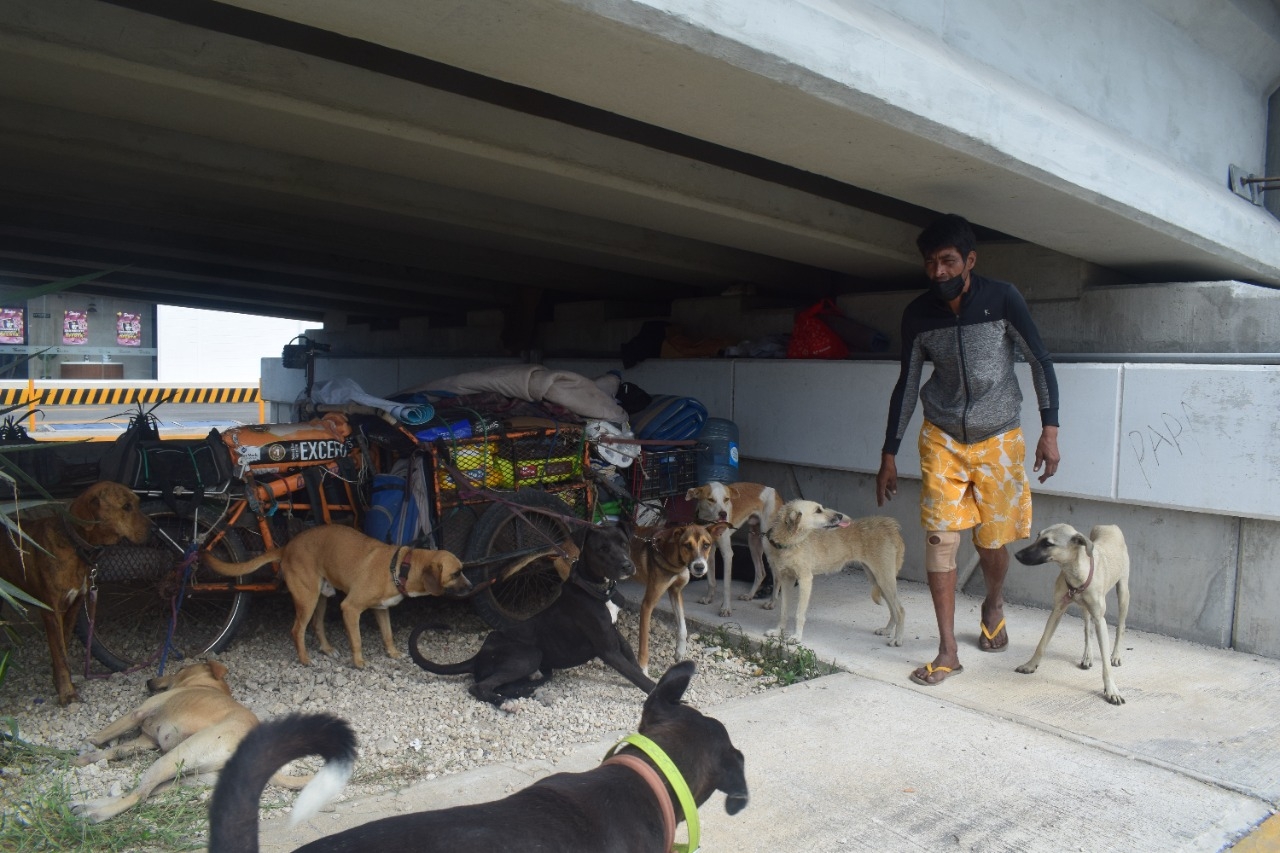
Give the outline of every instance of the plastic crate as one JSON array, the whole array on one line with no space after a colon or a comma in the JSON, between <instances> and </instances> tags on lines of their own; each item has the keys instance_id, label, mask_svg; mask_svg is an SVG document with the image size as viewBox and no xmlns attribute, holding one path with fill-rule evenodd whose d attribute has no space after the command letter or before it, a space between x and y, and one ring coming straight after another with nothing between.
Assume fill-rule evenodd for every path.
<instances>
[{"instance_id":1,"label":"plastic crate","mask_svg":"<svg viewBox=\"0 0 1280 853\"><path fill-rule=\"evenodd\" d=\"M474 484L492 489L513 490L527 486L549 486L582 479L586 461L586 447L581 426L514 431L467 439L441 439L429 445L438 499L443 506L462 502L456 483L442 462L454 466Z\"/></svg>"},{"instance_id":2,"label":"plastic crate","mask_svg":"<svg viewBox=\"0 0 1280 853\"><path fill-rule=\"evenodd\" d=\"M698 485L698 456L701 446L696 445L660 450L642 450L640 457L631 465L632 475L631 492L638 500L644 500L679 495Z\"/></svg>"}]
</instances>

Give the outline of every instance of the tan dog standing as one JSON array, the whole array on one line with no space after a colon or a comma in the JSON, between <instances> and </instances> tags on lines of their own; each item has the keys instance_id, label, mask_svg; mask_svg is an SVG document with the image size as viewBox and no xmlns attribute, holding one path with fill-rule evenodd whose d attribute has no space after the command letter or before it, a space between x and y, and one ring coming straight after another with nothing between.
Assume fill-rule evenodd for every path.
<instances>
[{"instance_id":1,"label":"tan dog standing","mask_svg":"<svg viewBox=\"0 0 1280 853\"><path fill-rule=\"evenodd\" d=\"M224 766L243 738L260 722L254 713L233 699L225 678L228 669L216 660L189 665L175 673L149 680L146 686L154 694L134 710L87 739L98 748L137 729L138 737L106 749L97 749L81 754L74 762L79 766L125 757L145 750L158 749L164 754L143 773L136 789L126 795L72 804L73 811L94 823L109 819L146 799L160 785L181 776L193 776L218 771ZM304 786L312 777L275 774L270 781L295 790Z\"/></svg>"},{"instance_id":2,"label":"tan dog standing","mask_svg":"<svg viewBox=\"0 0 1280 853\"><path fill-rule=\"evenodd\" d=\"M1114 681L1112 667L1121 665L1120 649L1125 629L1130 596L1128 583L1130 563L1126 542L1120 528L1114 525L1095 525L1087 539L1069 524L1055 524L1041 531L1032 544L1016 552L1015 557L1025 565L1057 564L1061 570L1055 582L1054 605L1041 639L1031 659L1015 669L1019 673L1030 674L1036 671L1061 618L1071 603L1079 605L1083 613L1085 644L1080 667L1085 670L1092 667L1091 634L1096 634L1102 665L1104 696L1109 703L1117 705L1125 703ZM1106 595L1114 587L1117 593L1118 617L1114 644L1108 651L1106 619Z\"/></svg>"},{"instance_id":3,"label":"tan dog standing","mask_svg":"<svg viewBox=\"0 0 1280 853\"><path fill-rule=\"evenodd\" d=\"M72 683L67 657L67 649L76 611L88 590L91 568L97 549L126 540L141 545L150 534L150 520L139 510L139 497L122 484L105 481L89 486L63 513L52 511L52 507L25 513L19 518L22 530L44 550L22 539L20 552L15 546L18 536L11 532L0 537L0 576L50 607L39 611L45 626L55 687L60 705L79 699Z\"/></svg>"},{"instance_id":4,"label":"tan dog standing","mask_svg":"<svg viewBox=\"0 0 1280 853\"><path fill-rule=\"evenodd\" d=\"M295 607L295 621L291 632L301 664L310 665L304 633L310 620L323 654L334 654L324 631L325 598L336 590L346 593L341 608L356 668L364 668L359 620L365 609L373 609L387 654L394 659L403 655L394 645L388 610L404 598L428 595L463 594L471 590L471 583L461 572L462 564L453 553L386 544L344 525L322 525L303 531L285 544L239 564L226 563L202 551L202 562L217 573L238 578L278 559Z\"/></svg>"},{"instance_id":5,"label":"tan dog standing","mask_svg":"<svg viewBox=\"0 0 1280 853\"><path fill-rule=\"evenodd\" d=\"M777 494L773 488L753 483L742 482L730 484L712 482L686 491L685 500L697 502L696 514L704 523L727 522L728 526L721 531L718 537L718 549L722 560L724 589L719 616L731 617L731 591L733 554L731 540L733 531L748 525L748 543L755 571L753 583L750 591L739 596L739 600L753 600L766 577L760 528L774 515L778 501ZM698 603L711 605L714 601L716 585L714 569L708 572L708 592ZM775 582L773 596L762 606L766 609L772 609L778 599L779 592Z\"/></svg>"},{"instance_id":6,"label":"tan dog standing","mask_svg":"<svg viewBox=\"0 0 1280 853\"><path fill-rule=\"evenodd\" d=\"M636 569L634 578L645 585L645 593L640 607L638 663L648 676L649 642L653 609L664 593L669 595L677 631L676 662L683 660L687 649L687 628L684 613L682 591L692 578L701 578L710 571L712 550L720 533L729 526L727 522L718 522L711 525L687 524L674 527L636 527L630 541L630 554Z\"/></svg>"},{"instance_id":7,"label":"tan dog standing","mask_svg":"<svg viewBox=\"0 0 1280 853\"><path fill-rule=\"evenodd\" d=\"M814 575L836 573L850 563L860 563L872 585L872 598L877 604L883 599L889 611L889 622L874 633L888 637L888 645L900 646L904 627L904 612L897 595L897 577L903 564L905 548L898 521L882 516L853 519L812 501L796 500L779 507L765 532L766 552L775 575L775 586L782 590L778 627L766 633L780 637L784 634L793 586L798 580L799 594L795 615L794 639L799 642L802 638Z\"/></svg>"}]
</instances>

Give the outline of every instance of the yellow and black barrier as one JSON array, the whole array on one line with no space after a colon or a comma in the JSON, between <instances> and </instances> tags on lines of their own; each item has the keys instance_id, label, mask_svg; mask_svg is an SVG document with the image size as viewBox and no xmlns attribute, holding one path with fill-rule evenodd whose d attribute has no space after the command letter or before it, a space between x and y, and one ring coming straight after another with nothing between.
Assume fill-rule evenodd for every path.
<instances>
[{"instance_id":1,"label":"yellow and black barrier","mask_svg":"<svg viewBox=\"0 0 1280 853\"><path fill-rule=\"evenodd\" d=\"M22 404L39 405L107 405L163 402L192 404L257 403L262 401L260 388L256 386L222 387L183 387L167 386L145 387L32 387L20 389L3 389L0 399L6 405Z\"/></svg>"},{"instance_id":2,"label":"yellow and black barrier","mask_svg":"<svg viewBox=\"0 0 1280 853\"><path fill-rule=\"evenodd\" d=\"M265 416L265 404L259 384L229 383L166 383L142 380L129 381L112 380L98 381L38 380L31 379L24 381L18 380L0 381L0 407L25 406L29 409L58 406L130 405L167 403L180 404L236 404L257 403L260 422Z\"/></svg>"}]
</instances>

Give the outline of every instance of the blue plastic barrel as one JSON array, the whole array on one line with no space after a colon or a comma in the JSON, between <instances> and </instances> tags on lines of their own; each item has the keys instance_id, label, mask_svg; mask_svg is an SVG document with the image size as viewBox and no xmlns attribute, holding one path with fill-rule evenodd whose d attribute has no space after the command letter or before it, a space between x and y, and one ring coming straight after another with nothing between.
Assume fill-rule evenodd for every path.
<instances>
[{"instance_id":1,"label":"blue plastic barrel","mask_svg":"<svg viewBox=\"0 0 1280 853\"><path fill-rule=\"evenodd\" d=\"M696 438L702 446L699 451L697 461L698 484L704 484L714 481L729 483L737 482L739 465L738 428L732 420L719 418L708 418Z\"/></svg>"}]
</instances>

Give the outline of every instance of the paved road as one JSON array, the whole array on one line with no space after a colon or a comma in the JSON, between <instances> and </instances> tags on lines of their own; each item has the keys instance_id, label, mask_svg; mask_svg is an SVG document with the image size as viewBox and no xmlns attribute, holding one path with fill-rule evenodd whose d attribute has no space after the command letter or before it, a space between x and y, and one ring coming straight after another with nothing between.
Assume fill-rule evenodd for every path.
<instances>
[{"instance_id":1,"label":"paved road","mask_svg":"<svg viewBox=\"0 0 1280 853\"><path fill-rule=\"evenodd\" d=\"M122 431L138 408L125 405L93 405L89 406L61 406L41 407L33 428L27 423L29 434L41 440L63 438L88 438L110 440ZM198 437L207 433L210 428L261 422L258 403L193 404L165 403L155 409L154 413L160 421L162 435L169 437L189 436Z\"/></svg>"}]
</instances>

